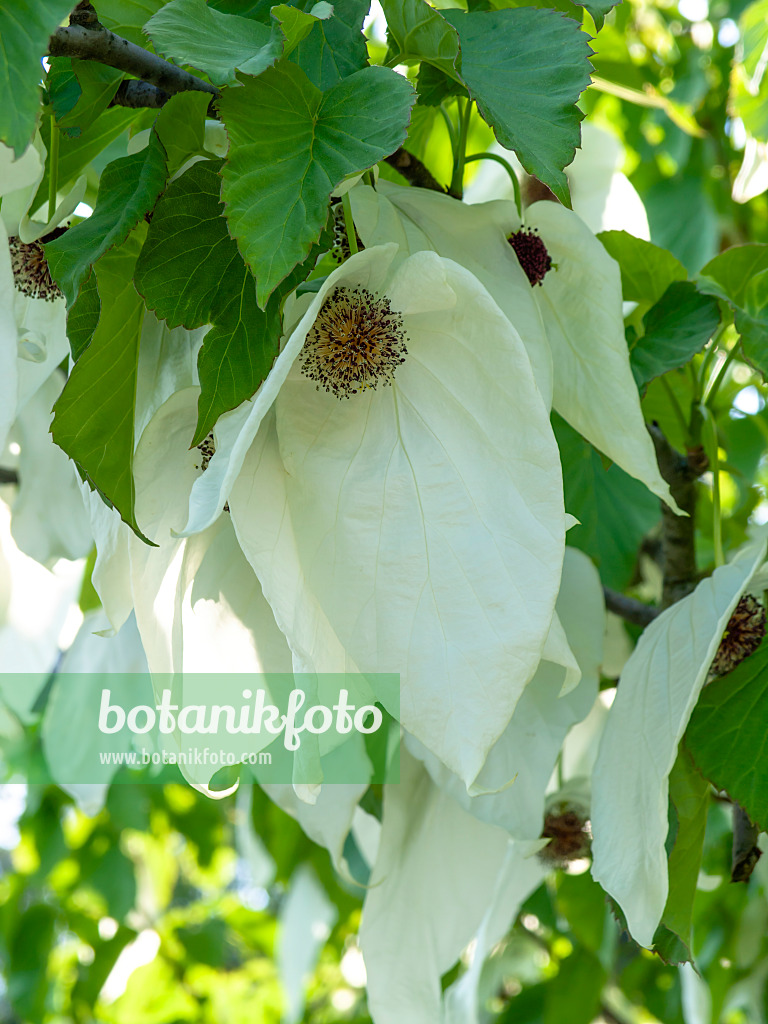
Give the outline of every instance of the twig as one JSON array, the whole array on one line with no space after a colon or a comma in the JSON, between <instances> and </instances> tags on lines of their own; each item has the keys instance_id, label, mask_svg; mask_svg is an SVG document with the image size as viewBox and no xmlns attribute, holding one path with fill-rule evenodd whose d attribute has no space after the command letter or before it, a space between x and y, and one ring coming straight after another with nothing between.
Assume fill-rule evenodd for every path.
<instances>
[{"instance_id":1,"label":"twig","mask_svg":"<svg viewBox=\"0 0 768 1024\"><path fill-rule=\"evenodd\" d=\"M413 185L422 188L454 195L449 190L441 186L424 164L412 154L401 146L392 154L386 158L386 162L396 170Z\"/></svg>"},{"instance_id":2,"label":"twig","mask_svg":"<svg viewBox=\"0 0 768 1024\"><path fill-rule=\"evenodd\" d=\"M0 468L0 485L13 484L19 484L19 479L18 475L15 470Z\"/></svg>"},{"instance_id":3,"label":"twig","mask_svg":"<svg viewBox=\"0 0 768 1024\"><path fill-rule=\"evenodd\" d=\"M759 833L758 827L752 823L747 814L739 805L733 802L733 833L731 882L748 882L751 875L762 853L757 846L757 840Z\"/></svg>"},{"instance_id":4,"label":"twig","mask_svg":"<svg viewBox=\"0 0 768 1024\"><path fill-rule=\"evenodd\" d=\"M122 81L109 106L122 106L130 108L160 108L172 97L169 93L148 82L141 80L127 79Z\"/></svg>"},{"instance_id":5,"label":"twig","mask_svg":"<svg viewBox=\"0 0 768 1024\"><path fill-rule=\"evenodd\" d=\"M177 67L154 54L103 28L85 28L76 24L57 29L50 38L48 52L51 56L73 56L81 59L96 61L134 75L155 86L170 95L183 91L193 90L204 91L218 98L219 92L215 86Z\"/></svg>"},{"instance_id":6,"label":"twig","mask_svg":"<svg viewBox=\"0 0 768 1024\"><path fill-rule=\"evenodd\" d=\"M678 505L688 516L678 516L663 502L662 509L663 588L661 606L662 611L693 591L698 580L695 552L695 529L696 479L705 468L700 459L690 459L676 451L670 444L656 423L648 427L653 441L660 471Z\"/></svg>"},{"instance_id":7,"label":"twig","mask_svg":"<svg viewBox=\"0 0 768 1024\"><path fill-rule=\"evenodd\" d=\"M659 609L645 604L642 602L626 596L610 588L603 586L606 608L626 621L639 626L646 627L659 613Z\"/></svg>"}]
</instances>

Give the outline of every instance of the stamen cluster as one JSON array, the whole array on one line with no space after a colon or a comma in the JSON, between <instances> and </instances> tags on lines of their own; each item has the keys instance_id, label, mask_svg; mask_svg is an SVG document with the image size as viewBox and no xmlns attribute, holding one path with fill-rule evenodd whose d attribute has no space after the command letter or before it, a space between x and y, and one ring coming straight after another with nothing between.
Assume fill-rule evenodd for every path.
<instances>
[{"instance_id":1,"label":"stamen cluster","mask_svg":"<svg viewBox=\"0 0 768 1024\"><path fill-rule=\"evenodd\" d=\"M710 671L712 675L719 676L729 672L747 657L757 650L766 634L766 611L762 604L752 595L747 594L741 598L729 622L717 652Z\"/></svg>"},{"instance_id":2,"label":"stamen cluster","mask_svg":"<svg viewBox=\"0 0 768 1024\"><path fill-rule=\"evenodd\" d=\"M579 859L589 855L591 847L591 830L589 820L572 807L562 806L553 809L546 815L541 837L550 839L550 843L539 851L539 858L546 863L556 866L562 866L573 860Z\"/></svg>"},{"instance_id":3,"label":"stamen cluster","mask_svg":"<svg viewBox=\"0 0 768 1024\"><path fill-rule=\"evenodd\" d=\"M200 466L194 468L200 468L202 473L206 471L210 462L216 451L213 432L211 431L207 436L197 447L202 456ZM223 511L229 513L230 509L227 501L223 507Z\"/></svg>"},{"instance_id":4,"label":"stamen cluster","mask_svg":"<svg viewBox=\"0 0 768 1024\"><path fill-rule=\"evenodd\" d=\"M552 262L545 245L535 229L523 229L509 236L508 240L514 251L523 270L526 274L532 287L537 284L541 285L546 274L552 267Z\"/></svg>"},{"instance_id":5,"label":"stamen cluster","mask_svg":"<svg viewBox=\"0 0 768 1024\"><path fill-rule=\"evenodd\" d=\"M41 242L23 243L16 235L8 238L11 260L11 265L16 289L23 294L34 298L52 302L63 295L51 276Z\"/></svg>"},{"instance_id":6,"label":"stamen cluster","mask_svg":"<svg viewBox=\"0 0 768 1024\"><path fill-rule=\"evenodd\" d=\"M390 301L361 287L337 287L324 301L305 343L302 372L321 388L339 398L347 398L365 389L391 385L396 368L404 361L407 351L402 316L391 309Z\"/></svg>"},{"instance_id":7,"label":"stamen cluster","mask_svg":"<svg viewBox=\"0 0 768 1024\"><path fill-rule=\"evenodd\" d=\"M201 461L200 468L202 472L206 472L211 459L215 453L215 444L212 430L207 436L197 447L202 456Z\"/></svg>"}]
</instances>

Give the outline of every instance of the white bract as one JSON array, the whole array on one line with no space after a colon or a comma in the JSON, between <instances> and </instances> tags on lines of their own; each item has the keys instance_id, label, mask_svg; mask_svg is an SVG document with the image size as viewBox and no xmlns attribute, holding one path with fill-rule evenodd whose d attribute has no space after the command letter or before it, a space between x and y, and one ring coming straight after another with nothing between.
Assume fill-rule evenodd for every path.
<instances>
[{"instance_id":1,"label":"white bract","mask_svg":"<svg viewBox=\"0 0 768 1024\"><path fill-rule=\"evenodd\" d=\"M305 990L306 980L315 969L320 953L338 917L338 911L308 863L298 867L292 876L287 893L280 906L275 953L276 965L286 998L287 1005L283 1018L286 1024L296 1024L303 1019L306 997Z\"/></svg>"},{"instance_id":2,"label":"white bract","mask_svg":"<svg viewBox=\"0 0 768 1024\"><path fill-rule=\"evenodd\" d=\"M541 860L534 855L540 842L509 842L503 863L495 881L495 887L481 923L472 943L472 958L468 969L444 992L442 1024L480 1024L486 1020L485 1003L481 996L483 969L490 953L509 931L521 906L531 893L541 884L546 872Z\"/></svg>"},{"instance_id":3,"label":"white bract","mask_svg":"<svg viewBox=\"0 0 768 1024\"><path fill-rule=\"evenodd\" d=\"M218 422L216 455L192 487L188 533L208 528L228 500L239 542L258 577L300 671L396 672L401 674L400 721L468 784L474 780L537 667L550 632L563 555L565 522L558 452L521 338L481 284L466 269L426 251L395 266L395 244L362 251L329 276L312 301L255 398ZM347 398L334 393L346 371L331 367L331 391L320 390L322 347L338 328L341 340L358 327L372 347L371 361L395 359L391 386L353 388Z\"/></svg>"},{"instance_id":4,"label":"white bract","mask_svg":"<svg viewBox=\"0 0 768 1024\"><path fill-rule=\"evenodd\" d=\"M665 844L668 828L668 781L680 741L706 678L724 631L737 604L766 555L766 539L764 535L743 547L730 564L716 569L712 576L700 582L693 592L660 615L647 627L623 670L605 728L593 772L592 799L593 877L617 900L625 914L631 935L642 945L650 948L668 896L668 877Z\"/></svg>"},{"instance_id":5,"label":"white bract","mask_svg":"<svg viewBox=\"0 0 768 1024\"><path fill-rule=\"evenodd\" d=\"M425 768L403 749L401 760L401 782L385 788L380 850L365 899L359 943L366 963L368 1005L375 1024L441 1024L441 976L451 967L478 930L496 942L511 923L519 904L540 881L545 873L538 861L522 859L542 844L512 844L505 830L476 820L433 783ZM451 1012L455 1014L462 1002L472 1004L474 991L471 980L463 990L450 997ZM484 947L480 952L481 961L487 951Z\"/></svg>"},{"instance_id":6,"label":"white bract","mask_svg":"<svg viewBox=\"0 0 768 1024\"><path fill-rule=\"evenodd\" d=\"M9 496L12 511L11 531L18 548L42 564L50 567L60 558L75 559L87 556L93 544L89 519L78 484L75 467L66 455L53 441L49 431L53 406L63 387L65 377L55 370L20 411L10 431L11 444L18 450L18 456L0 452L0 465L9 466L12 460L20 481L13 497Z\"/></svg>"},{"instance_id":7,"label":"white bract","mask_svg":"<svg viewBox=\"0 0 768 1024\"><path fill-rule=\"evenodd\" d=\"M356 226L365 245L377 245L395 236L406 253L429 248L466 266L482 281L515 326L524 342L542 394L577 431L626 471L675 508L668 486L659 473L653 446L644 423L638 391L631 370L624 330L620 268L578 215L553 202L538 202L528 208L522 224L513 203L503 201L471 206L430 191L381 183L376 191L360 185L351 194ZM533 288L534 271L541 272L539 237L553 264ZM507 239L515 235L520 239L514 252ZM531 258L515 256L528 248Z\"/></svg>"},{"instance_id":8,"label":"white bract","mask_svg":"<svg viewBox=\"0 0 768 1024\"><path fill-rule=\"evenodd\" d=\"M50 279L39 239L70 217L85 193L86 179L82 177L61 201L50 219L45 223L31 219L32 206L44 173L45 149L37 135L22 157L15 159L11 149L0 143L0 349L0 450L4 445L8 432L17 412L67 355L69 350L66 334L66 302Z\"/></svg>"},{"instance_id":9,"label":"white bract","mask_svg":"<svg viewBox=\"0 0 768 1024\"><path fill-rule=\"evenodd\" d=\"M208 326L190 332L182 328L171 329L147 310L142 323L138 365L134 429L136 445L155 413L176 392L197 385L197 356ZM134 607L130 578L130 552L132 532L122 521L118 513L103 502L99 495L83 484L82 491L90 516L92 533L96 541L97 553L92 580L108 618L111 632L118 632ZM183 460L194 428L191 424L189 438L178 437L179 458ZM184 411L193 409L196 398L191 392ZM171 469L167 482L176 476Z\"/></svg>"},{"instance_id":10,"label":"white bract","mask_svg":"<svg viewBox=\"0 0 768 1024\"><path fill-rule=\"evenodd\" d=\"M60 638L77 612L77 598L81 585L84 562L59 561L53 571L49 571L18 549L11 534L11 511L4 498L10 488L0 487L0 609L0 695L5 703L22 722L27 722L40 689L44 686L57 662ZM13 675L19 673L27 674L22 688ZM0 723L1 732L5 723Z\"/></svg>"},{"instance_id":11,"label":"white bract","mask_svg":"<svg viewBox=\"0 0 768 1024\"><path fill-rule=\"evenodd\" d=\"M51 775L60 787L70 794L84 813L93 816L101 810L107 798L109 782L90 783L85 780L92 776L99 752L104 747L104 737L92 730L81 730L77 744L72 744L72 721L91 721L94 708L99 704L105 674L147 673L148 668L134 619L130 618L116 636L106 637L102 635L109 622L101 608L87 614L71 646L62 658L46 707L41 730L42 745ZM127 753L131 748L131 734L127 733L118 741L111 740L112 751L118 744ZM109 775L114 776L119 768L115 764Z\"/></svg>"},{"instance_id":12,"label":"white bract","mask_svg":"<svg viewBox=\"0 0 768 1024\"><path fill-rule=\"evenodd\" d=\"M741 166L732 188L732 197L734 201L743 204L760 195L768 189L768 145L748 135L746 141Z\"/></svg>"},{"instance_id":13,"label":"white bract","mask_svg":"<svg viewBox=\"0 0 768 1024\"><path fill-rule=\"evenodd\" d=\"M556 607L570 645L577 655L582 677L577 687L561 697L565 668L543 659L532 680L525 689L509 724L492 749L470 795L463 784L420 743L407 735L405 739L408 750L424 762L434 782L480 820L502 827L514 838L522 840L538 839L542 831L546 790L565 737L569 730L589 713L597 696L602 648L604 609L602 588L597 571L588 556L569 546L565 552L562 581Z\"/></svg>"}]
</instances>

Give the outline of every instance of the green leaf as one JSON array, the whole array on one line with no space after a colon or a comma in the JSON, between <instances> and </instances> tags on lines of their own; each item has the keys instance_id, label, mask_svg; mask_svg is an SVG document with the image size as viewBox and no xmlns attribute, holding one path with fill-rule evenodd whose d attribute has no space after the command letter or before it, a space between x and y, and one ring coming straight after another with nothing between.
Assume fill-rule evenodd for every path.
<instances>
[{"instance_id":1,"label":"green leaf","mask_svg":"<svg viewBox=\"0 0 768 1024\"><path fill-rule=\"evenodd\" d=\"M243 17L251 17L266 23L269 18L269 14L272 4L272 0L236 0L209 0L209 6L225 13L237 14Z\"/></svg>"},{"instance_id":2,"label":"green leaf","mask_svg":"<svg viewBox=\"0 0 768 1024\"><path fill-rule=\"evenodd\" d=\"M694 284L687 282L676 282L670 285L662 297L648 312L643 319L645 333L630 351L630 359L632 370L639 388L668 371L684 365L703 347L712 335L720 322L719 304L714 297L699 295Z\"/></svg>"},{"instance_id":3,"label":"green leaf","mask_svg":"<svg viewBox=\"0 0 768 1024\"><path fill-rule=\"evenodd\" d=\"M743 309L737 309L735 313L735 327L740 333L743 352L748 361L768 380L768 270L760 270L753 273L746 283L742 297Z\"/></svg>"},{"instance_id":4,"label":"green leaf","mask_svg":"<svg viewBox=\"0 0 768 1024\"><path fill-rule=\"evenodd\" d=\"M694 901L702 856L709 800L709 785L696 770L686 750L681 747L669 778L669 794L676 813L677 828L673 846L668 858L669 892L659 928L654 938L654 945L658 945L658 952L666 961L680 963L690 960L691 936Z\"/></svg>"},{"instance_id":5,"label":"green leaf","mask_svg":"<svg viewBox=\"0 0 768 1024\"><path fill-rule=\"evenodd\" d=\"M603 26L605 16L615 7L623 1L621 0L573 0L577 5L586 9L592 17L599 32Z\"/></svg>"},{"instance_id":6,"label":"green leaf","mask_svg":"<svg viewBox=\"0 0 768 1024\"><path fill-rule=\"evenodd\" d=\"M270 295L292 269L307 257L326 221L330 192L349 174L364 171L395 150L404 139L415 94L406 79L383 67L368 67L322 93L298 67L288 62L267 70L260 77L246 79L241 87L225 90L218 105L231 142L228 160L223 171L223 193L230 230L257 279L259 304L263 309Z\"/></svg>"},{"instance_id":7,"label":"green leaf","mask_svg":"<svg viewBox=\"0 0 768 1024\"><path fill-rule=\"evenodd\" d=\"M689 415L694 399L693 386L690 374L677 369L651 381L642 399L642 412L647 423L656 421L671 445L679 450L684 450L690 441L687 431L677 412L670 391L682 411L684 420Z\"/></svg>"},{"instance_id":8,"label":"green leaf","mask_svg":"<svg viewBox=\"0 0 768 1024\"><path fill-rule=\"evenodd\" d=\"M764 640L760 648L732 671L710 683L703 691L689 723L685 740L696 767L718 789L725 790L733 800L740 804L762 832L768 828L768 761L765 756L768 715L768 641Z\"/></svg>"},{"instance_id":9,"label":"green leaf","mask_svg":"<svg viewBox=\"0 0 768 1024\"><path fill-rule=\"evenodd\" d=\"M457 67L459 52L459 37L455 27L450 24L442 14L435 10L424 0L383 0L383 8L386 16L388 33L402 61L413 60L425 61L457 81L461 81Z\"/></svg>"},{"instance_id":10,"label":"green leaf","mask_svg":"<svg viewBox=\"0 0 768 1024\"><path fill-rule=\"evenodd\" d=\"M71 137L77 137L106 109L114 96L123 77L121 71L93 61L72 59L71 66L81 90L81 94L73 108L61 116L57 115L57 125Z\"/></svg>"},{"instance_id":11,"label":"green leaf","mask_svg":"<svg viewBox=\"0 0 768 1024\"><path fill-rule=\"evenodd\" d=\"M606 914L606 897L604 891L587 872L577 875L562 873L558 875L556 904L558 911L568 921L570 929L581 944L595 954L599 954L604 938Z\"/></svg>"},{"instance_id":12,"label":"green leaf","mask_svg":"<svg viewBox=\"0 0 768 1024\"><path fill-rule=\"evenodd\" d=\"M657 244L671 251L693 275L718 252L720 236L719 215L706 186L705 177L695 169L683 175L658 180L644 193L643 198L652 236Z\"/></svg>"},{"instance_id":13,"label":"green leaf","mask_svg":"<svg viewBox=\"0 0 768 1024\"><path fill-rule=\"evenodd\" d=\"M768 45L768 0L760 0L746 7L739 20L740 36L740 53L732 68L730 98L733 116L741 117L748 133L760 141L768 141L768 80L764 73L765 50Z\"/></svg>"},{"instance_id":14,"label":"green leaf","mask_svg":"<svg viewBox=\"0 0 768 1024\"><path fill-rule=\"evenodd\" d=\"M333 16L316 23L308 35L291 54L289 60L299 65L315 86L324 91L368 65L368 54L366 41L362 31L363 23L369 8L369 0L336 0L333 4ZM315 9L315 0L307 0L300 5L311 12Z\"/></svg>"},{"instance_id":15,"label":"green leaf","mask_svg":"<svg viewBox=\"0 0 768 1024\"><path fill-rule=\"evenodd\" d=\"M503 146L516 152L524 168L549 187L559 200L570 207L569 187L563 168L572 161L580 141L579 124L583 115L576 105L579 95L590 83L589 40L575 22L552 11L519 8L469 14L459 10L445 10L442 15L458 30L461 50L461 76L480 112Z\"/></svg>"},{"instance_id":16,"label":"green leaf","mask_svg":"<svg viewBox=\"0 0 768 1024\"><path fill-rule=\"evenodd\" d=\"M567 532L568 543L582 550L592 558L597 566L604 584L622 590L628 583L637 560L640 541L659 519L659 502L645 487L614 464L606 470L599 454L559 416L552 414L553 426L561 453L566 509L581 523Z\"/></svg>"},{"instance_id":17,"label":"green leaf","mask_svg":"<svg viewBox=\"0 0 768 1024\"><path fill-rule=\"evenodd\" d=\"M264 312L258 306L256 299L256 283L246 269L242 281L242 289L221 312L217 323L206 337L197 359L201 389L198 405L198 420L192 445L201 443L223 413L235 408L253 395L267 375L278 352L281 322L279 312L271 303Z\"/></svg>"},{"instance_id":18,"label":"green leaf","mask_svg":"<svg viewBox=\"0 0 768 1024\"><path fill-rule=\"evenodd\" d=\"M190 157L204 154L205 132L205 124L210 98L208 94L200 91L192 90L174 95L165 104L160 111L155 122L155 131L165 150L167 158L168 176L172 177Z\"/></svg>"},{"instance_id":19,"label":"green leaf","mask_svg":"<svg viewBox=\"0 0 768 1024\"><path fill-rule=\"evenodd\" d=\"M10 933L7 939L8 984L7 993L10 1002L21 1020L44 1020L48 989L47 968L56 938L56 914L53 907L35 902L18 915L14 915L6 926Z\"/></svg>"},{"instance_id":20,"label":"green leaf","mask_svg":"<svg viewBox=\"0 0 768 1024\"><path fill-rule=\"evenodd\" d=\"M740 311L736 311L735 325L741 336L742 350L746 359L763 375L764 379L768 380L768 323L756 321Z\"/></svg>"},{"instance_id":21,"label":"green leaf","mask_svg":"<svg viewBox=\"0 0 768 1024\"><path fill-rule=\"evenodd\" d=\"M172 327L183 325L190 330L211 322L215 325L206 337L198 358L201 390L194 444L202 442L220 416L251 396L263 381L277 355L281 326L278 303L270 303L265 313L257 307L255 283L227 230L220 198L219 161L201 161L170 185L157 207L135 272L136 286L151 308Z\"/></svg>"},{"instance_id":22,"label":"green leaf","mask_svg":"<svg viewBox=\"0 0 768 1024\"><path fill-rule=\"evenodd\" d=\"M603 987L607 979L606 971L595 954L584 948L576 947L570 956L560 962L556 983L551 983L547 988L543 1018L543 1024L561 1024L565 1020L570 1024L589 1024L595 1019L599 1012Z\"/></svg>"},{"instance_id":23,"label":"green leaf","mask_svg":"<svg viewBox=\"0 0 768 1024\"><path fill-rule=\"evenodd\" d=\"M40 85L43 75L41 60L47 49L50 36L73 7L71 0L0 0L0 34L2 41L0 48L0 93L3 97L0 113L0 140L12 148L18 156L25 150L33 135L40 108Z\"/></svg>"},{"instance_id":24,"label":"green leaf","mask_svg":"<svg viewBox=\"0 0 768 1024\"><path fill-rule=\"evenodd\" d=\"M116 107L105 110L97 120L79 136L72 138L61 135L58 166L59 174L59 183L61 188L78 176L94 158L123 133L137 116L136 111L120 107ZM48 193L48 168L30 209L35 210L46 201ZM48 118L43 118L40 131L44 143L48 149L50 135L50 122Z\"/></svg>"},{"instance_id":25,"label":"green leaf","mask_svg":"<svg viewBox=\"0 0 768 1024\"><path fill-rule=\"evenodd\" d=\"M702 270L697 280L699 290L727 301L735 312L735 326L741 337L744 356L768 379L768 244L748 244L729 248L709 262Z\"/></svg>"},{"instance_id":26,"label":"green leaf","mask_svg":"<svg viewBox=\"0 0 768 1024\"><path fill-rule=\"evenodd\" d=\"M163 6L166 0L98 0L98 16L103 26L118 35L140 46L146 46L146 39L142 31L143 27L156 11Z\"/></svg>"},{"instance_id":27,"label":"green leaf","mask_svg":"<svg viewBox=\"0 0 768 1024\"><path fill-rule=\"evenodd\" d=\"M67 333L73 361L77 361L89 344L98 324L101 310L101 306L95 272L91 271L81 286L77 299L67 312Z\"/></svg>"},{"instance_id":28,"label":"green leaf","mask_svg":"<svg viewBox=\"0 0 768 1024\"><path fill-rule=\"evenodd\" d=\"M282 5L272 8L273 25L269 27L257 21L232 14L224 14L208 6L204 0L171 0L152 17L145 30L158 51L180 64L188 64L205 72L216 85L236 84L235 70L239 70L250 75L258 75L282 56L287 55L310 31L318 19L293 7Z\"/></svg>"},{"instance_id":29,"label":"green leaf","mask_svg":"<svg viewBox=\"0 0 768 1024\"><path fill-rule=\"evenodd\" d=\"M747 288L752 278L768 268L768 244L748 244L731 247L707 263L701 270L696 279L697 286L700 292L716 296L730 303L733 307L744 308Z\"/></svg>"},{"instance_id":30,"label":"green leaf","mask_svg":"<svg viewBox=\"0 0 768 1024\"><path fill-rule=\"evenodd\" d=\"M653 950L665 964L679 966L692 960L691 949L679 937L676 933L662 923L658 927L653 937Z\"/></svg>"},{"instance_id":31,"label":"green leaf","mask_svg":"<svg viewBox=\"0 0 768 1024\"><path fill-rule=\"evenodd\" d=\"M610 255L620 264L622 282L622 293L624 300L653 304L657 302L672 283L686 280L687 274L682 264L668 251L623 231L601 231L597 236Z\"/></svg>"},{"instance_id":32,"label":"green leaf","mask_svg":"<svg viewBox=\"0 0 768 1024\"><path fill-rule=\"evenodd\" d=\"M449 77L433 65L424 62L420 65L417 83L418 101L421 106L438 106L447 99L456 96L468 97L467 89L460 83Z\"/></svg>"},{"instance_id":33,"label":"green leaf","mask_svg":"<svg viewBox=\"0 0 768 1024\"><path fill-rule=\"evenodd\" d=\"M146 149L112 162L106 167L102 175L95 208L92 216L45 246L45 252L51 274L59 285L70 305L74 302L80 287L90 268L108 249L123 242L131 230L154 206L166 180L166 151L153 132Z\"/></svg>"},{"instance_id":34,"label":"green leaf","mask_svg":"<svg viewBox=\"0 0 768 1024\"><path fill-rule=\"evenodd\" d=\"M144 540L135 518L134 507L135 490L133 479L134 423L139 342L145 309L143 300L133 285L134 268L147 228L141 223L121 245L102 256L95 268L101 304L101 316L91 342L79 358L55 406L51 432L54 440L78 465L92 486L98 489L119 512L123 520Z\"/></svg>"},{"instance_id":35,"label":"green leaf","mask_svg":"<svg viewBox=\"0 0 768 1024\"><path fill-rule=\"evenodd\" d=\"M78 101L82 93L80 84L72 68L73 59L69 57L52 57L49 63L49 69L46 79L46 87L48 95L57 122L70 111Z\"/></svg>"}]
</instances>

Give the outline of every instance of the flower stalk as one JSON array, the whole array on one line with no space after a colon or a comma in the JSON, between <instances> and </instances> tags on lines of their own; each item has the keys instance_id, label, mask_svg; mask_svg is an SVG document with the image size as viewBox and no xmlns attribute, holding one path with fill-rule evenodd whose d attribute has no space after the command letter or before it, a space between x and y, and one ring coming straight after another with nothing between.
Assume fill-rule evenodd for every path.
<instances>
[{"instance_id":1,"label":"flower stalk","mask_svg":"<svg viewBox=\"0 0 768 1024\"><path fill-rule=\"evenodd\" d=\"M49 168L48 195L48 210L47 218L50 222L55 215L58 190L58 172L60 137L59 131L55 124L54 114L50 114L50 147L48 157Z\"/></svg>"},{"instance_id":2,"label":"flower stalk","mask_svg":"<svg viewBox=\"0 0 768 1024\"><path fill-rule=\"evenodd\" d=\"M345 193L341 198L344 222L345 229L349 245L350 255L358 254L359 250L356 231L353 220L349 194Z\"/></svg>"}]
</instances>

